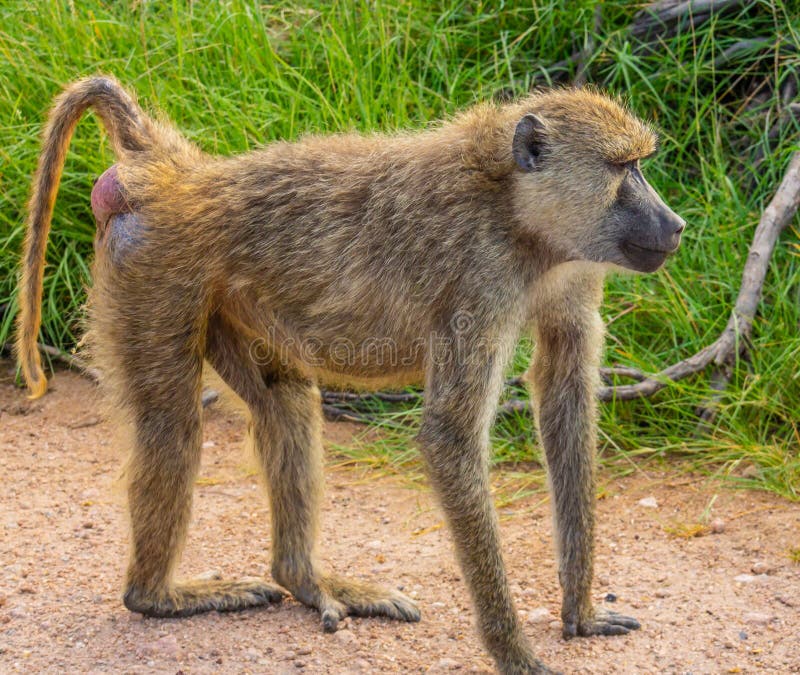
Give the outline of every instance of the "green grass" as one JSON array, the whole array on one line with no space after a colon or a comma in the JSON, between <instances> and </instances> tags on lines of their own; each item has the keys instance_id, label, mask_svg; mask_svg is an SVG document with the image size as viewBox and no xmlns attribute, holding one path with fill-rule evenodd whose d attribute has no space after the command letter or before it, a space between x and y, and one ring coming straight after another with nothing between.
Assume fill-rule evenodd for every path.
<instances>
[{"instance_id":1,"label":"green grass","mask_svg":"<svg viewBox=\"0 0 800 675\"><path fill-rule=\"evenodd\" d=\"M639 3L604 2L602 27L594 34L594 2L474 2L440 1L259 3L231 0L224 2L6 1L0 9L0 341L10 340L15 308L15 285L24 211L44 112L63 83L101 70L113 73L135 90L146 107L159 108L207 151L233 154L277 138L294 138L305 132L413 128L501 91L524 93L536 79L547 82L547 68L592 41L588 80L626 97L636 111L662 130L662 151L644 167L652 182L689 224L681 252L657 275L610 279L604 314L610 325L606 360L654 371L692 353L715 337L725 324L738 289L741 270L759 213L771 196L800 137L798 125L789 125L771 142L764 162L753 172L752 157L781 110L778 91L788 78L800 76L800 3L763 0L718 16L696 29L685 28L648 51L625 32ZM642 459L681 456L694 466L800 499L800 226L796 218L775 251L755 329L751 364L740 364L711 431L696 438L694 409L710 392L703 376L671 386L651 400L602 405L600 457L620 468ZM88 118L77 128L58 200L48 257L42 341L68 349L76 339L89 271L93 227L88 198L93 179L115 160L95 121ZM528 419L499 422L493 434L498 462L537 462L539 458ZM383 447L369 446L391 462L409 459L408 433L394 429ZM743 39L764 38L765 42L724 62L722 52ZM529 349L520 347L513 371L524 369Z\"/></svg>"}]
</instances>

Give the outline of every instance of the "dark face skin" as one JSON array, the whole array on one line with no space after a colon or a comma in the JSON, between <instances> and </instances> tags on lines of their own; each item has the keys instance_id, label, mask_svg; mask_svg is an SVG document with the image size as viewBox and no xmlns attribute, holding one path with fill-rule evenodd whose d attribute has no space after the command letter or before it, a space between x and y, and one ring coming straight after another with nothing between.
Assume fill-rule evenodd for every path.
<instances>
[{"instance_id":1,"label":"dark face skin","mask_svg":"<svg viewBox=\"0 0 800 675\"><path fill-rule=\"evenodd\" d=\"M682 232L685 227L685 221L669 208L644 178L639 165L639 161L635 160L613 169L624 173L615 201L609 210L601 229L612 236L604 256L605 260L635 271L652 272L658 269L670 254L678 249Z\"/></svg>"}]
</instances>

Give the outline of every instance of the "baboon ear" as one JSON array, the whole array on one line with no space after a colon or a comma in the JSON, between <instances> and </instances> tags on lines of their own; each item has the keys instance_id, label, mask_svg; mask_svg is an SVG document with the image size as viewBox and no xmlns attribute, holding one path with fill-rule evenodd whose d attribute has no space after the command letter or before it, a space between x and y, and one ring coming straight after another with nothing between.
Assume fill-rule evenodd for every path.
<instances>
[{"instance_id":1,"label":"baboon ear","mask_svg":"<svg viewBox=\"0 0 800 675\"><path fill-rule=\"evenodd\" d=\"M533 171L540 165L542 152L544 145L545 124L541 119L532 113L527 113L517 124L512 144L513 157L520 168L526 171Z\"/></svg>"}]
</instances>

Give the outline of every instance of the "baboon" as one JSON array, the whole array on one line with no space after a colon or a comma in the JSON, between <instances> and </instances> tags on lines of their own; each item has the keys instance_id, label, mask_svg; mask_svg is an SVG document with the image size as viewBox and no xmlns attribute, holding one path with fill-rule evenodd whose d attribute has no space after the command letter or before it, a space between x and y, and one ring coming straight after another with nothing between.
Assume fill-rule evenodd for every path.
<instances>
[{"instance_id":1,"label":"baboon","mask_svg":"<svg viewBox=\"0 0 800 675\"><path fill-rule=\"evenodd\" d=\"M93 107L109 133L118 162L94 189L98 237L88 309L90 351L118 408L125 410L132 434L127 480L133 539L123 601L131 611L169 618L278 602L286 592L320 612L326 632L348 614L418 621L416 604L396 590L344 579L321 568L316 549L323 469L319 383L370 388L424 382L426 408L417 441L450 528L485 646L503 673L552 672L536 658L519 621L508 587L489 481L489 431L511 353L522 332L532 333L536 345L529 377L553 494L564 637L623 634L640 626L635 619L594 607L590 598L595 511L595 391L603 331L599 310L606 271L615 268L654 272L678 246L685 224L644 180L638 161L656 151L656 134L618 102L592 89L564 89L537 93L507 104L479 104L437 126L409 134L308 136L296 142L275 142L241 157L209 157L167 123L149 118L114 78L99 76L72 83L57 99L47 124L31 197L21 281L18 356L33 397L43 395L47 385L37 350L45 248L58 185L72 131L85 110ZM175 581L173 573L185 535L201 448L201 374L206 362L247 405L254 444L268 485L272 530L272 575L279 586L259 580ZM364 344L392 345L396 358L385 359Z\"/></svg>"}]
</instances>

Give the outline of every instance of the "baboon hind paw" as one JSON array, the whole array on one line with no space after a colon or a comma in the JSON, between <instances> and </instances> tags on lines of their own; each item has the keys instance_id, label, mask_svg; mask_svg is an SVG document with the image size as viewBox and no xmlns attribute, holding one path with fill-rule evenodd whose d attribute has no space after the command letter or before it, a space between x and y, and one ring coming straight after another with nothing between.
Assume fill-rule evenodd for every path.
<instances>
[{"instance_id":1,"label":"baboon hind paw","mask_svg":"<svg viewBox=\"0 0 800 675\"><path fill-rule=\"evenodd\" d=\"M375 617L382 616L401 621L416 622L420 620L420 613L415 603L404 594L396 590L368 583L347 580L337 576L323 575L314 583L295 593L295 597L303 603L316 608L320 611L324 632L335 632L340 621L347 616Z\"/></svg>"},{"instance_id":2,"label":"baboon hind paw","mask_svg":"<svg viewBox=\"0 0 800 675\"><path fill-rule=\"evenodd\" d=\"M174 584L164 591L152 593L143 592L134 586L129 587L124 596L125 606L130 610L150 617L165 618L185 617L211 611L235 611L277 603L281 602L287 593L277 586L256 578L231 581L211 579L196 580Z\"/></svg>"}]
</instances>

